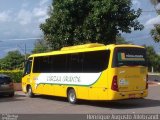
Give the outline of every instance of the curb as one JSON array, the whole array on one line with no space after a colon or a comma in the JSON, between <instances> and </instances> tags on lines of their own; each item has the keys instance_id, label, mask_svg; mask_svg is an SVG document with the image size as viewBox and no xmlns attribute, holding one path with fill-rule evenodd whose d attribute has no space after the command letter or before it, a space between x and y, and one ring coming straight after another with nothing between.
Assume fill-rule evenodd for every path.
<instances>
[{"instance_id":1,"label":"curb","mask_svg":"<svg viewBox=\"0 0 160 120\"><path fill-rule=\"evenodd\" d=\"M160 82L148 81L148 83L147 81L148 85L160 85Z\"/></svg>"}]
</instances>

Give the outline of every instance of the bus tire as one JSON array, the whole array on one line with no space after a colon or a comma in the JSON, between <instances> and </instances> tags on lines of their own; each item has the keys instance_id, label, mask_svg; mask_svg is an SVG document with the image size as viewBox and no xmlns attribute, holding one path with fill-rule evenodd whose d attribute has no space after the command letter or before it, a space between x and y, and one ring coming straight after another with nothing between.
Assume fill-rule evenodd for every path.
<instances>
[{"instance_id":1,"label":"bus tire","mask_svg":"<svg viewBox=\"0 0 160 120\"><path fill-rule=\"evenodd\" d=\"M28 86L27 89L27 96L31 98L34 97L34 92L33 94L31 86Z\"/></svg>"},{"instance_id":2,"label":"bus tire","mask_svg":"<svg viewBox=\"0 0 160 120\"><path fill-rule=\"evenodd\" d=\"M74 89L69 89L67 95L67 96L69 103L74 104L78 103L77 102L76 93Z\"/></svg>"}]
</instances>

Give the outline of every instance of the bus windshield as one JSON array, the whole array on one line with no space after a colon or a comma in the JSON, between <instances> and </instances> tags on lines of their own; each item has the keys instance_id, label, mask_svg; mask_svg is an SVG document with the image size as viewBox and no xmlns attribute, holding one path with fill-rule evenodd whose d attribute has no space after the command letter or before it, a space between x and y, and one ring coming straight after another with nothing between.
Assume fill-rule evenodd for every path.
<instances>
[{"instance_id":1,"label":"bus windshield","mask_svg":"<svg viewBox=\"0 0 160 120\"><path fill-rule=\"evenodd\" d=\"M32 60L32 58L30 58L26 61L25 66L25 68L23 76L24 76L28 74L30 74L31 70Z\"/></svg>"},{"instance_id":2,"label":"bus windshield","mask_svg":"<svg viewBox=\"0 0 160 120\"><path fill-rule=\"evenodd\" d=\"M113 61L113 67L128 66L146 66L146 50L143 48L115 48L114 56Z\"/></svg>"}]
</instances>

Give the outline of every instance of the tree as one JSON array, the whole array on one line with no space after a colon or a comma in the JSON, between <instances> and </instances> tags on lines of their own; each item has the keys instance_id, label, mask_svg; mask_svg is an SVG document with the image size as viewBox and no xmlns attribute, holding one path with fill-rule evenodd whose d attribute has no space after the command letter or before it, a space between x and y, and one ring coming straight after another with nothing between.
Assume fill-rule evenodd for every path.
<instances>
[{"instance_id":1,"label":"tree","mask_svg":"<svg viewBox=\"0 0 160 120\"><path fill-rule=\"evenodd\" d=\"M141 13L141 9L136 10L132 9L132 4L131 0L53 0L53 2L49 12L51 16L47 19L45 23L40 25L40 27L44 34L44 38L49 44L52 49L59 49L64 46L68 46L85 43L92 42L97 42L105 44L114 43L116 43L116 36L122 32L131 33L132 29L137 30L141 30L143 29L143 25L139 23L137 19L140 15Z\"/></svg>"},{"instance_id":2,"label":"tree","mask_svg":"<svg viewBox=\"0 0 160 120\"><path fill-rule=\"evenodd\" d=\"M116 43L119 44L128 44L132 42L130 42L125 40L125 38L119 35L117 36L116 37Z\"/></svg>"},{"instance_id":3,"label":"tree","mask_svg":"<svg viewBox=\"0 0 160 120\"><path fill-rule=\"evenodd\" d=\"M154 24L154 29L152 29L150 33L155 42L160 42L160 24L156 24L155 26ZM160 8L158 8L155 6L160 4L160 0L151 0L151 2L154 6L156 11L158 12L156 13L160 15Z\"/></svg>"},{"instance_id":4,"label":"tree","mask_svg":"<svg viewBox=\"0 0 160 120\"><path fill-rule=\"evenodd\" d=\"M0 59L0 69L6 70L21 69L22 69L24 60L24 55L20 55L22 54L18 51L10 51L12 52L8 52L7 56L3 57L5 58Z\"/></svg>"},{"instance_id":5,"label":"tree","mask_svg":"<svg viewBox=\"0 0 160 120\"><path fill-rule=\"evenodd\" d=\"M150 0L150 1L154 6L158 4L158 0Z\"/></svg>"},{"instance_id":6,"label":"tree","mask_svg":"<svg viewBox=\"0 0 160 120\"><path fill-rule=\"evenodd\" d=\"M155 42L160 42L160 24L155 25L155 28L151 30L151 33L150 31L152 38L153 38Z\"/></svg>"},{"instance_id":7,"label":"tree","mask_svg":"<svg viewBox=\"0 0 160 120\"><path fill-rule=\"evenodd\" d=\"M38 39L35 44L34 47L33 51L31 52L34 53L41 53L45 52L49 50L49 48L45 40L43 39Z\"/></svg>"},{"instance_id":8,"label":"tree","mask_svg":"<svg viewBox=\"0 0 160 120\"><path fill-rule=\"evenodd\" d=\"M159 73L160 65L160 56L157 54L152 46L145 46L146 48L147 53L146 51L146 53L148 66L148 70L151 71L153 66L154 70L154 71L158 71Z\"/></svg>"}]
</instances>

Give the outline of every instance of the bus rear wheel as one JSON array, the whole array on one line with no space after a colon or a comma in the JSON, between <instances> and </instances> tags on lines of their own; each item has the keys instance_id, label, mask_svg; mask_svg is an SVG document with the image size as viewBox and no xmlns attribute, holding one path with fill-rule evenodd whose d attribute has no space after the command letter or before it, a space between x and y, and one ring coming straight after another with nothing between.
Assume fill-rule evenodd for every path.
<instances>
[{"instance_id":1,"label":"bus rear wheel","mask_svg":"<svg viewBox=\"0 0 160 120\"><path fill-rule=\"evenodd\" d=\"M34 92L33 94L31 86L28 86L27 89L27 96L32 98L33 96L34 98Z\"/></svg>"},{"instance_id":2,"label":"bus rear wheel","mask_svg":"<svg viewBox=\"0 0 160 120\"><path fill-rule=\"evenodd\" d=\"M72 104L76 104L77 102L76 94L74 89L69 89L68 93L67 94L68 101Z\"/></svg>"}]
</instances>

